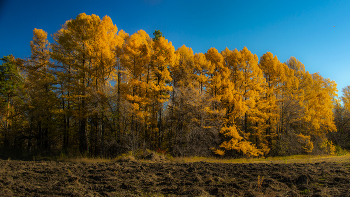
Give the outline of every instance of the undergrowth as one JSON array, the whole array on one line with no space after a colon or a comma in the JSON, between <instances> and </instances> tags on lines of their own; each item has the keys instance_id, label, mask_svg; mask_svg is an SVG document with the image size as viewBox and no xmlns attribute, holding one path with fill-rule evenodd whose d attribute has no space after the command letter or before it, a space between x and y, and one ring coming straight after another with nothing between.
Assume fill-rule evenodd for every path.
<instances>
[{"instance_id":1,"label":"undergrowth","mask_svg":"<svg viewBox=\"0 0 350 197\"><path fill-rule=\"evenodd\" d=\"M111 162L115 162L123 159L144 162L150 162L144 159L145 155L152 154L150 153L156 154L170 162L188 163L195 162L222 163L285 163L283 164L292 163L311 163L327 161L350 162L350 155L347 151L336 146L336 154L332 155L303 155L281 156L271 157L249 158L228 158L206 157L173 157L170 155L165 153L148 150L138 150L133 153L132 151L126 153L114 158L91 157L83 156L69 156L62 154L57 157L33 157L33 161L47 160L65 162L77 162L92 163Z\"/></svg>"},{"instance_id":2,"label":"undergrowth","mask_svg":"<svg viewBox=\"0 0 350 197\"><path fill-rule=\"evenodd\" d=\"M309 163L327 161L327 160L332 161L346 161L350 162L350 156L347 152L340 155L303 155L281 156L274 157L256 158L250 158L228 159L215 158L205 157L182 157L174 158L175 163L176 162L199 162L220 163L271 163L269 162L276 163L302 163L306 162Z\"/></svg>"}]
</instances>

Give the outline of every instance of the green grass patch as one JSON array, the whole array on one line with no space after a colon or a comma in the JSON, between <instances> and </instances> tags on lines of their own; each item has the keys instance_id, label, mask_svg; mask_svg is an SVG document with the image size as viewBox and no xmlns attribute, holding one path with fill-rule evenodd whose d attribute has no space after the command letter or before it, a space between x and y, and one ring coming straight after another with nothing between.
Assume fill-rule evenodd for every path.
<instances>
[{"instance_id":1,"label":"green grass patch","mask_svg":"<svg viewBox=\"0 0 350 197\"><path fill-rule=\"evenodd\" d=\"M301 191L300 190L300 194L309 194L310 192L310 190L309 189L305 189Z\"/></svg>"}]
</instances>

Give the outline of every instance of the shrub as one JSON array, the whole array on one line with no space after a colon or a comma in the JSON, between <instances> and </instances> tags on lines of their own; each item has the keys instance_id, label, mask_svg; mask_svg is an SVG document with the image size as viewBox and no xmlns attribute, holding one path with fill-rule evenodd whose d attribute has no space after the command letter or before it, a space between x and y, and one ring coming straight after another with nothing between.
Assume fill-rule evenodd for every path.
<instances>
[{"instance_id":1,"label":"shrub","mask_svg":"<svg viewBox=\"0 0 350 197\"><path fill-rule=\"evenodd\" d=\"M332 155L336 154L336 146L333 145L333 142L325 138L320 145L321 148L328 154Z\"/></svg>"},{"instance_id":2,"label":"shrub","mask_svg":"<svg viewBox=\"0 0 350 197\"><path fill-rule=\"evenodd\" d=\"M339 145L335 145L335 154L338 156L346 155L349 153L344 149L342 149Z\"/></svg>"},{"instance_id":3,"label":"shrub","mask_svg":"<svg viewBox=\"0 0 350 197\"><path fill-rule=\"evenodd\" d=\"M302 145L305 152L307 153L311 153L314 147L313 142L311 140L311 136L304 135L301 133L298 135L296 135L300 138L298 140L301 145Z\"/></svg>"}]
</instances>

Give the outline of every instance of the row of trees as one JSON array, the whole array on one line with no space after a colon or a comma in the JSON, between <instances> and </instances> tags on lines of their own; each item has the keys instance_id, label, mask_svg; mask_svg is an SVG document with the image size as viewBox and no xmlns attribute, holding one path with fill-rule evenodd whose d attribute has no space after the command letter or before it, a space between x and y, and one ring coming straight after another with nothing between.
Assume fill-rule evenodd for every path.
<instances>
[{"instance_id":1,"label":"row of trees","mask_svg":"<svg viewBox=\"0 0 350 197\"><path fill-rule=\"evenodd\" d=\"M205 53L193 53L191 48L183 46L175 50L171 42L164 38L160 31L155 31L152 39L143 29L131 35L117 29L107 15L101 20L97 15L87 15L83 13L75 19L67 21L59 31L53 35L54 43L50 44L47 39L47 32L34 28L31 44L31 56L25 60L7 56L2 59L0 80L1 90L1 148L4 154L15 151L24 154L82 154L111 157L125 152L141 149L164 150L176 156L187 156L196 155L209 156L213 154L232 156L250 156L288 154L314 151L314 147L326 150L333 146L325 134L337 130L333 114L336 92L336 83L324 78L317 73L311 74L306 71L304 65L292 56L286 63L282 63L269 51L259 59L245 47L241 51L225 49L222 53L213 47ZM338 109L346 109L340 105L337 105ZM350 95L344 94L347 99Z\"/></svg>"}]
</instances>

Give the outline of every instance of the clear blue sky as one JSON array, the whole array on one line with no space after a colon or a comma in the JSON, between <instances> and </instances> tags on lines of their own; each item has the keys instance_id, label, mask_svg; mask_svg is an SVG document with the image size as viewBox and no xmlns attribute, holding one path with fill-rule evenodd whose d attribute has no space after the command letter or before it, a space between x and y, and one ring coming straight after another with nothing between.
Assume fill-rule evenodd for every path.
<instances>
[{"instance_id":1,"label":"clear blue sky","mask_svg":"<svg viewBox=\"0 0 350 197\"><path fill-rule=\"evenodd\" d=\"M246 1L222 0L218 1L202 0L126 0L96 1L86 0L82 1L66 0L55 1L51 0L0 0L0 37L1 41L0 56L12 54L16 57L23 58L31 56L29 43L32 39L32 32L34 28L43 29L50 35L56 32L67 20L76 18L79 13L96 14L101 18L106 15L110 16L113 22L118 27L131 35L142 28L151 36L155 29L160 29L165 37L172 42L176 49L184 44L192 48L194 52L206 52L209 48L214 47L220 51L227 47L231 50L236 48L240 50L245 46L260 58L263 54L269 51L278 57L280 61L284 62L292 56L300 60L310 73L318 72L324 77L335 81L338 85L339 94L343 87L350 85L350 0L335 1L305 0ZM48 41L52 42L51 36Z\"/></svg>"}]
</instances>

